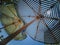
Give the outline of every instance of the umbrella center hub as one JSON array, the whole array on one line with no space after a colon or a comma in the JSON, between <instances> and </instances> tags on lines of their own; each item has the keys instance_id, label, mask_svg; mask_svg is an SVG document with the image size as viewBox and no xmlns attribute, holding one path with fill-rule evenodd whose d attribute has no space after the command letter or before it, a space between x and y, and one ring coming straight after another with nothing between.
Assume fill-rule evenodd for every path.
<instances>
[{"instance_id":1,"label":"umbrella center hub","mask_svg":"<svg viewBox=\"0 0 60 45\"><path fill-rule=\"evenodd\" d=\"M44 17L40 15L39 15L37 16L36 17L37 21L38 20Z\"/></svg>"}]
</instances>

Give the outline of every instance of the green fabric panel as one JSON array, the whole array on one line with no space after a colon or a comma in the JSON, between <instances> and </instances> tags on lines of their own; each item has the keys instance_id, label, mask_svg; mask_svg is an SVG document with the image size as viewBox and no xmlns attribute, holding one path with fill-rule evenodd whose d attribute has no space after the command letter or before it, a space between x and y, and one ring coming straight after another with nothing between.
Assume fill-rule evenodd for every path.
<instances>
[{"instance_id":1,"label":"green fabric panel","mask_svg":"<svg viewBox=\"0 0 60 45\"><path fill-rule=\"evenodd\" d=\"M3 25L8 25L10 26L8 26L5 28L5 29L8 34L11 34L15 32L19 29L24 25L24 22L20 19L19 18L17 15L17 13L13 4L9 4L9 5L4 6L6 5L2 5L0 11L1 9L1 13L3 13L2 18L1 16L1 21ZM15 39L18 40L22 40L26 38L26 36L25 32L22 32L16 36ZM11 23L16 22L14 24ZM19 19L20 21L21 22L18 21ZM8 24L12 24L13 25L11 25Z\"/></svg>"},{"instance_id":2,"label":"green fabric panel","mask_svg":"<svg viewBox=\"0 0 60 45\"><path fill-rule=\"evenodd\" d=\"M2 5L0 10L1 12L2 13L3 13L8 16L11 17L17 16L17 14L15 8L13 4L9 4L9 5L4 6L6 5Z\"/></svg>"}]
</instances>

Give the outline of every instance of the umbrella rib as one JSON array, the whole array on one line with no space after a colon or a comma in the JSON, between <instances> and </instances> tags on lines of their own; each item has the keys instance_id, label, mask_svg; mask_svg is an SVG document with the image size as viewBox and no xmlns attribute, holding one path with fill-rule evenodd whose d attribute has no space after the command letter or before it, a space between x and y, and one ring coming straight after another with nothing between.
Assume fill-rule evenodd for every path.
<instances>
[{"instance_id":1,"label":"umbrella rib","mask_svg":"<svg viewBox=\"0 0 60 45\"><path fill-rule=\"evenodd\" d=\"M23 17L32 17L32 18L36 16L20 16Z\"/></svg>"},{"instance_id":2,"label":"umbrella rib","mask_svg":"<svg viewBox=\"0 0 60 45\"><path fill-rule=\"evenodd\" d=\"M51 35L54 39L57 43L59 41L55 40L57 39L51 30L45 22L46 21L42 20L43 24L47 27Z\"/></svg>"},{"instance_id":3,"label":"umbrella rib","mask_svg":"<svg viewBox=\"0 0 60 45\"><path fill-rule=\"evenodd\" d=\"M1 14L8 17L9 17L13 19L14 19L14 18L7 15L3 13Z\"/></svg>"},{"instance_id":4,"label":"umbrella rib","mask_svg":"<svg viewBox=\"0 0 60 45\"><path fill-rule=\"evenodd\" d=\"M39 8L38 11L40 15L41 13L41 6L39 4Z\"/></svg>"},{"instance_id":5,"label":"umbrella rib","mask_svg":"<svg viewBox=\"0 0 60 45\"><path fill-rule=\"evenodd\" d=\"M60 18L48 17L44 16L44 18L56 20L60 20Z\"/></svg>"},{"instance_id":6,"label":"umbrella rib","mask_svg":"<svg viewBox=\"0 0 60 45\"><path fill-rule=\"evenodd\" d=\"M35 39L36 39L38 31L40 20L38 20L37 29L35 35Z\"/></svg>"},{"instance_id":7,"label":"umbrella rib","mask_svg":"<svg viewBox=\"0 0 60 45\"><path fill-rule=\"evenodd\" d=\"M16 24L13 22L13 23L6 25L5 26L0 28L1 29L5 28L11 25L12 25Z\"/></svg>"},{"instance_id":8,"label":"umbrella rib","mask_svg":"<svg viewBox=\"0 0 60 45\"><path fill-rule=\"evenodd\" d=\"M11 25L13 25L17 22L12 22L12 23L4 26L0 28L1 29L5 28ZM19 19L18 21L20 21Z\"/></svg>"},{"instance_id":9,"label":"umbrella rib","mask_svg":"<svg viewBox=\"0 0 60 45\"><path fill-rule=\"evenodd\" d=\"M41 0L39 0L39 4L40 4L38 8L38 13L41 14Z\"/></svg>"},{"instance_id":10,"label":"umbrella rib","mask_svg":"<svg viewBox=\"0 0 60 45\"><path fill-rule=\"evenodd\" d=\"M7 6L7 8L11 11L13 15L17 17L15 14L15 12L14 14L12 10L9 9L11 8Z\"/></svg>"}]
</instances>

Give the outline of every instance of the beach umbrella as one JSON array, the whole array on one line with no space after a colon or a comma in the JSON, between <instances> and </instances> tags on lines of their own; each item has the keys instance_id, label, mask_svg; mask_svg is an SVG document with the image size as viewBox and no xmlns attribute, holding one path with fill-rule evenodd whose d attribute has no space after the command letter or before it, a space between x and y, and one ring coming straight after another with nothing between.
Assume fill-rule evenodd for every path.
<instances>
[{"instance_id":1,"label":"beach umbrella","mask_svg":"<svg viewBox=\"0 0 60 45\"><path fill-rule=\"evenodd\" d=\"M59 24L60 24L60 18L57 10L58 10L56 7L56 6L58 2L59 1L53 0L55 1L48 0L50 1L38 0L22 0L24 1L21 0L19 3L17 8L19 13L20 13L20 17L26 22L24 23L27 23L34 19L36 16L37 20L37 21L32 24L26 29L26 33L33 39L40 42L49 43L59 43L60 42L59 37L60 39L59 33L60 35L59 30L60 29L55 30L55 26ZM58 38L57 36L58 34ZM55 33L55 31L56 31L56 32Z\"/></svg>"}]
</instances>

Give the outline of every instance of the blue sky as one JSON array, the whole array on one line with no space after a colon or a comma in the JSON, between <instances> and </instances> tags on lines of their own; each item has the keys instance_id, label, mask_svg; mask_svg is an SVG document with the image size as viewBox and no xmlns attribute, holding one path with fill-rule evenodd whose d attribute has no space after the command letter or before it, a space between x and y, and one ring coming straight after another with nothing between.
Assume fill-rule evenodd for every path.
<instances>
[{"instance_id":1,"label":"blue sky","mask_svg":"<svg viewBox=\"0 0 60 45\"><path fill-rule=\"evenodd\" d=\"M45 44L35 41L28 36L27 38L21 41L17 41L13 40L6 45L43 45Z\"/></svg>"}]
</instances>

